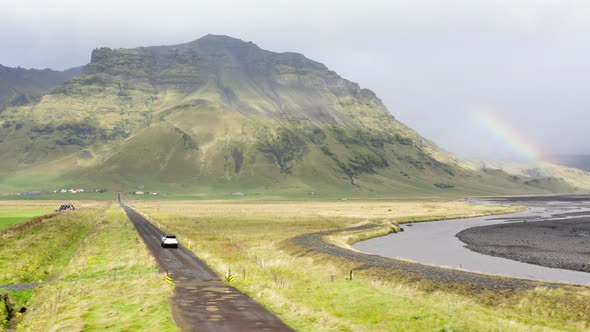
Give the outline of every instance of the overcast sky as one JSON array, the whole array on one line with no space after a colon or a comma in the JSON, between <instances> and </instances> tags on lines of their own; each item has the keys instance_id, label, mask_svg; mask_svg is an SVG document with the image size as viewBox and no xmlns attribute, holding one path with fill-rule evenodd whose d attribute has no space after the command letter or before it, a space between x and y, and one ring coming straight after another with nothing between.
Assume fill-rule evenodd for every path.
<instances>
[{"instance_id":1,"label":"overcast sky","mask_svg":"<svg viewBox=\"0 0 590 332\"><path fill-rule=\"evenodd\" d=\"M267 50L298 52L324 64L346 78L375 91L397 118L447 150L464 155L500 158L522 158L524 145L540 153L590 153L590 135L587 131L590 118L590 7L589 1L547 0L469 0L357 1L335 0L261 0L211 1L181 0L152 1L144 0L107 0L95 1L61 0L44 1L22 0L16 1L0 0L0 65L62 69L87 63L93 48L104 46L114 48L174 44L191 41L207 34L224 34L250 41ZM475 113L483 111L495 119L495 125L485 124Z\"/></svg>"}]
</instances>

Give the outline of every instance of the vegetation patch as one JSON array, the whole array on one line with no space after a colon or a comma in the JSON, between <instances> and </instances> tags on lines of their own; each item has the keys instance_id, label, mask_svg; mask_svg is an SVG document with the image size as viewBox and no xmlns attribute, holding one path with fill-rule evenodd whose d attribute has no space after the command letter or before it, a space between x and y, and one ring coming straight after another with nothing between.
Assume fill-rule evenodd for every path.
<instances>
[{"instance_id":1,"label":"vegetation patch","mask_svg":"<svg viewBox=\"0 0 590 332\"><path fill-rule=\"evenodd\" d=\"M334 135L337 141L345 145L351 145L351 144L363 146L370 146L374 148L384 149L385 144L398 144L406 146L410 146L414 143L411 138L404 136L399 133L390 133L376 130L364 129L360 129L350 130L335 126L332 126L331 131Z\"/></svg>"},{"instance_id":2,"label":"vegetation patch","mask_svg":"<svg viewBox=\"0 0 590 332\"><path fill-rule=\"evenodd\" d=\"M376 169L380 168L384 168L389 166L388 162L382 157L372 154L360 154L356 156L350 160L350 167L355 174L361 174L363 173L372 174L376 173Z\"/></svg>"},{"instance_id":3,"label":"vegetation patch","mask_svg":"<svg viewBox=\"0 0 590 332\"><path fill-rule=\"evenodd\" d=\"M198 150L198 146L191 136L186 133L178 128L175 127L175 130L182 140L185 148L191 150Z\"/></svg>"},{"instance_id":4,"label":"vegetation patch","mask_svg":"<svg viewBox=\"0 0 590 332\"><path fill-rule=\"evenodd\" d=\"M285 128L279 128L277 131L276 136L268 131L263 131L259 138L259 142L257 148L263 154L280 169L281 173L286 175L291 173L296 161L301 158L307 148L305 142L291 131Z\"/></svg>"},{"instance_id":5,"label":"vegetation patch","mask_svg":"<svg viewBox=\"0 0 590 332\"><path fill-rule=\"evenodd\" d=\"M31 296L32 292L31 290L27 290L7 292L0 289L0 328L11 327L17 326L22 320L27 311L27 303Z\"/></svg>"},{"instance_id":6,"label":"vegetation patch","mask_svg":"<svg viewBox=\"0 0 590 332\"><path fill-rule=\"evenodd\" d=\"M389 164L386 159L373 153L358 154L350 159L348 163L343 162L332 152L331 152L327 146L321 146L321 150L324 154L332 159L344 174L346 174L350 180L351 184L355 185L354 180L355 177L361 174L375 174L377 169L387 168Z\"/></svg>"},{"instance_id":7,"label":"vegetation patch","mask_svg":"<svg viewBox=\"0 0 590 332\"><path fill-rule=\"evenodd\" d=\"M455 186L451 184L445 183L436 183L433 185L441 189L447 189L454 188Z\"/></svg>"},{"instance_id":8,"label":"vegetation patch","mask_svg":"<svg viewBox=\"0 0 590 332\"><path fill-rule=\"evenodd\" d=\"M234 147L231 151L231 157L233 161L234 167L234 172L235 174L239 173L244 161L244 157L243 152L242 150L237 148L238 147Z\"/></svg>"},{"instance_id":9,"label":"vegetation patch","mask_svg":"<svg viewBox=\"0 0 590 332\"><path fill-rule=\"evenodd\" d=\"M174 331L178 329L172 321L168 298L172 295L173 287L165 281L165 275L158 272L157 266L132 224L119 206L113 204L102 217L96 220L91 230L67 263L55 276L54 281L42 285L33 290L28 305L27 315L17 324L18 330L31 331L64 330Z\"/></svg>"}]
</instances>

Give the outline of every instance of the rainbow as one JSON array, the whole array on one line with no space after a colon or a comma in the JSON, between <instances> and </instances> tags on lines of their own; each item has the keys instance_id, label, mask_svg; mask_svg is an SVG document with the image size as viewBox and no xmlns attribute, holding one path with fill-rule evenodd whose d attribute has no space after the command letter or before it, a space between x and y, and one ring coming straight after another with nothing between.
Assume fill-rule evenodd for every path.
<instances>
[{"instance_id":1,"label":"rainbow","mask_svg":"<svg viewBox=\"0 0 590 332\"><path fill-rule=\"evenodd\" d=\"M496 113L490 111L478 110L471 113L477 123L490 132L504 143L508 147L520 157L525 160L538 164L542 162L542 154L540 149L535 144L531 142L503 119L499 117Z\"/></svg>"}]
</instances>

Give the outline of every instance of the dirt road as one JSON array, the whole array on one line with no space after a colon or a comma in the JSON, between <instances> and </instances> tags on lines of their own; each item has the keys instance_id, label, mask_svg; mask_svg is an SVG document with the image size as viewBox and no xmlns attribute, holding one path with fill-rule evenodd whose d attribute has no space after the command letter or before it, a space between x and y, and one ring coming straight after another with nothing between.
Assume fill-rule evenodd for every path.
<instances>
[{"instance_id":1,"label":"dirt road","mask_svg":"<svg viewBox=\"0 0 590 332\"><path fill-rule=\"evenodd\" d=\"M138 213L131 208L122 203L121 205L141 236L163 271L168 272L175 282L175 289L172 301L173 318L181 330L188 331L293 331L286 325L262 306L234 288L223 283L212 270L185 248L161 248L160 240L163 233Z\"/></svg>"}]
</instances>

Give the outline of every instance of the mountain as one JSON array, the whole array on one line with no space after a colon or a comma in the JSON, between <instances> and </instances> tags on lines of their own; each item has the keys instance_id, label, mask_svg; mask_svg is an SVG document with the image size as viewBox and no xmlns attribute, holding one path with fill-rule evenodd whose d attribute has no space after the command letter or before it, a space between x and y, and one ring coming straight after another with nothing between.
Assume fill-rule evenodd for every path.
<instances>
[{"instance_id":1,"label":"mountain","mask_svg":"<svg viewBox=\"0 0 590 332\"><path fill-rule=\"evenodd\" d=\"M586 171L590 171L590 155L553 155L546 158L556 164L576 168Z\"/></svg>"},{"instance_id":2,"label":"mountain","mask_svg":"<svg viewBox=\"0 0 590 332\"><path fill-rule=\"evenodd\" d=\"M528 185L539 186L552 191L562 193L569 192L573 192L577 189L586 192L590 191L590 172L549 162L542 161L538 161L534 163L514 162L493 162L480 160L478 161L463 161L472 167L486 173L501 172L508 175L513 182L519 182Z\"/></svg>"},{"instance_id":3,"label":"mountain","mask_svg":"<svg viewBox=\"0 0 590 332\"><path fill-rule=\"evenodd\" d=\"M49 69L39 70L35 69L13 68L4 66L0 64L0 111L9 106L14 106L23 105L37 100L51 89L80 74L82 69L81 67L72 68L64 71L56 71Z\"/></svg>"},{"instance_id":4,"label":"mountain","mask_svg":"<svg viewBox=\"0 0 590 332\"><path fill-rule=\"evenodd\" d=\"M131 190L136 187L173 192L225 193L236 191L247 193L301 195L313 192L328 195L388 195L397 196L520 193L542 193L579 190L562 179L530 177L514 178L501 170L483 171L464 164L395 119L373 92L343 78L323 65L296 53L277 53L264 50L252 43L225 36L210 35L182 45L117 49L101 48L93 50L90 63L84 67L82 74L56 87L39 99L20 106L9 107L0 114L0 190L51 189L68 185L80 187L99 186L119 190Z\"/></svg>"}]
</instances>

